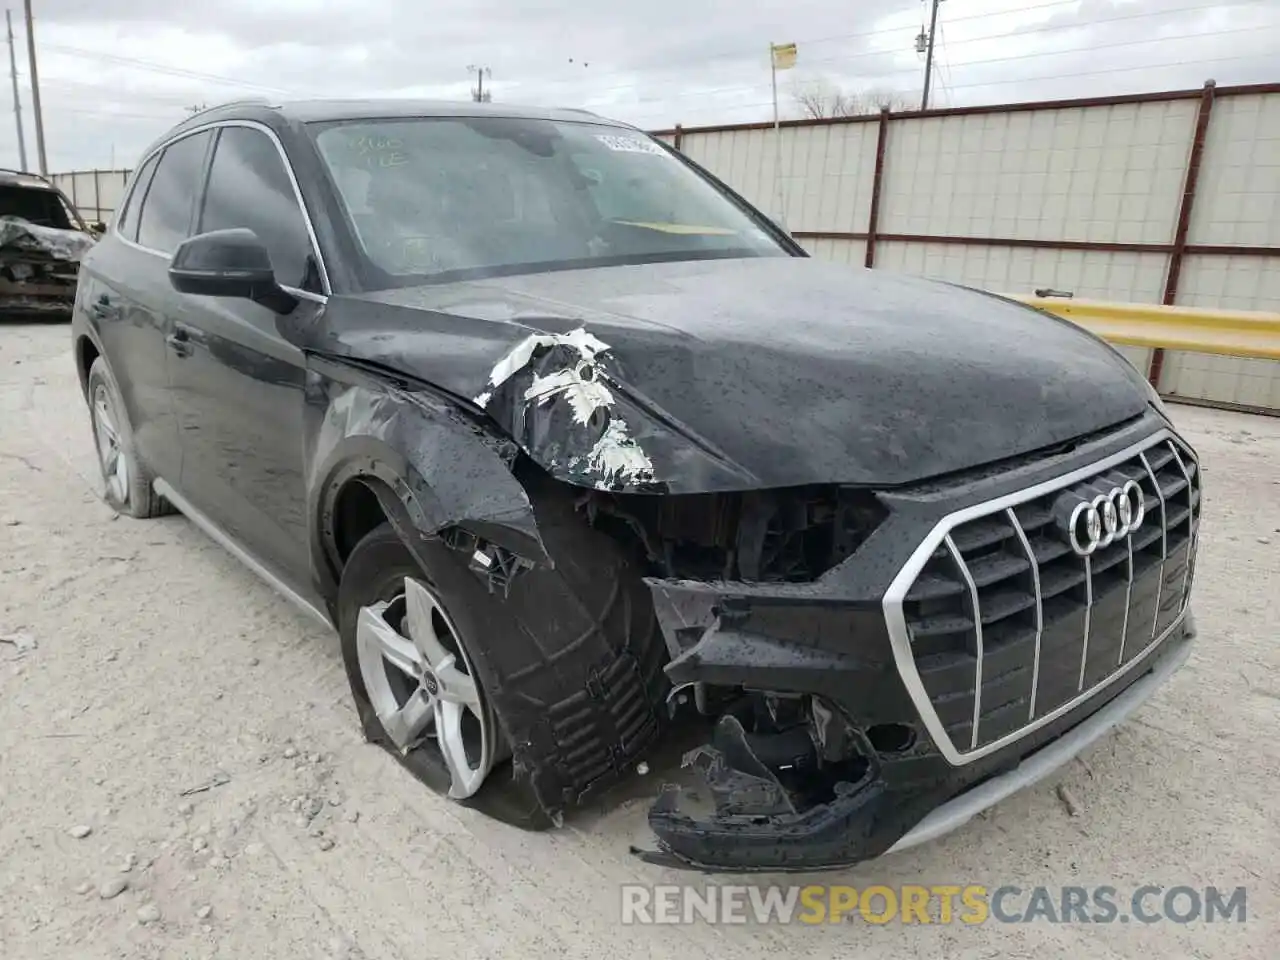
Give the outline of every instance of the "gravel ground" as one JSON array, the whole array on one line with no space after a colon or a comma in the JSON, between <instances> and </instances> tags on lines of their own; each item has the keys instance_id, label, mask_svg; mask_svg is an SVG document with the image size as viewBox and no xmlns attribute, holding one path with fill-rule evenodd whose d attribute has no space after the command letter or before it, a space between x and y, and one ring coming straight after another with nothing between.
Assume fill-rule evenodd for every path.
<instances>
[{"instance_id":1,"label":"gravel ground","mask_svg":"<svg viewBox=\"0 0 1280 960\"><path fill-rule=\"evenodd\" d=\"M1275 957L1280 881L1280 721L1280 420L1178 406L1175 416L1203 457L1208 495L1195 601L1201 638L1189 664L1134 719L1048 783L1013 798L945 840L820 880L855 884L1109 885L1126 892L1144 883L1249 888L1246 923L898 925L629 927L620 923L621 883L719 882L649 867L628 855L629 842L646 839L643 793L582 814L554 834L522 834L434 797L359 736L334 637L313 626L180 516L142 523L117 517L98 499L87 417L75 384L66 326L0 326L0 860L0 958L405 958L422 956L563 958L836 957ZM1072 817L1055 789L1061 783L1080 809Z\"/></svg>"}]
</instances>

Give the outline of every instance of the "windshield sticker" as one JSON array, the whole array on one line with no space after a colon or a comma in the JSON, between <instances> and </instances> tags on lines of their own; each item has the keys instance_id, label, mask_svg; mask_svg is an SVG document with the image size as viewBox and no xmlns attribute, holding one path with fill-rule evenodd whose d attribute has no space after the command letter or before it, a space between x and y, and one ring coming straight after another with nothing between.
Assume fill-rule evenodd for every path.
<instances>
[{"instance_id":1,"label":"windshield sticker","mask_svg":"<svg viewBox=\"0 0 1280 960\"><path fill-rule=\"evenodd\" d=\"M636 137L613 135L596 135L596 139L602 143L611 150L617 152L644 153L666 156L666 151L661 147L650 141Z\"/></svg>"}]
</instances>

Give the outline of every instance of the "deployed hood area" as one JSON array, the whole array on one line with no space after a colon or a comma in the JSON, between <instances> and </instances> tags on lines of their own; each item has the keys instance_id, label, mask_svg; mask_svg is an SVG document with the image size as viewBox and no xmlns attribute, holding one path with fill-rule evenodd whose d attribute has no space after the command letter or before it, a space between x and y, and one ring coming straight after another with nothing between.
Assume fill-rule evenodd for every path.
<instances>
[{"instance_id":1,"label":"deployed hood area","mask_svg":"<svg viewBox=\"0 0 1280 960\"><path fill-rule=\"evenodd\" d=\"M393 290L356 297L333 297L318 326L286 334L305 349L377 364L427 383L483 409L534 459L559 479L607 490L705 492L828 483L892 486L956 471L1058 444L1127 420L1143 411L1148 399L1141 377L1109 346L1070 323L989 294L942 283L800 258L783 257L651 264L564 271Z\"/></svg>"}]
</instances>

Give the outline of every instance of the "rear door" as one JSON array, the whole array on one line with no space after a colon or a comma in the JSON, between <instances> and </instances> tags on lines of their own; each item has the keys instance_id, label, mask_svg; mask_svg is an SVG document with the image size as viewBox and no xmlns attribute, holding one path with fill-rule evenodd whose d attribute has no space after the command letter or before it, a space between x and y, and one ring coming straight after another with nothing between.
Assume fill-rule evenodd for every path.
<instances>
[{"instance_id":1,"label":"rear door","mask_svg":"<svg viewBox=\"0 0 1280 960\"><path fill-rule=\"evenodd\" d=\"M181 295L169 368L183 452L181 490L208 518L298 591L306 592L311 584L303 461L304 355L280 336L274 311L244 299ZM267 247L278 281L301 298L289 322L305 322L324 308L319 262L301 203L277 140L266 128L245 123L220 127L199 214L197 233L236 227L251 229Z\"/></svg>"},{"instance_id":2,"label":"rear door","mask_svg":"<svg viewBox=\"0 0 1280 960\"><path fill-rule=\"evenodd\" d=\"M180 477L181 455L166 369L166 340L173 332L172 314L178 295L169 284L167 270L170 256L179 243L190 235L196 210L195 206L213 133L205 130L174 141L144 162L112 232L94 247L82 268L79 302L96 334L119 387L140 456L156 476L173 483Z\"/></svg>"}]
</instances>

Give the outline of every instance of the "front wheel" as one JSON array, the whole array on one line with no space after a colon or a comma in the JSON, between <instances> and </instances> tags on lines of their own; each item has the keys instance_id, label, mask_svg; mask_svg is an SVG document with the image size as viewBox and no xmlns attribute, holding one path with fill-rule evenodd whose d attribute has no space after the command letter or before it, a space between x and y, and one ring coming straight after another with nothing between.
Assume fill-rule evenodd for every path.
<instances>
[{"instance_id":1,"label":"front wheel","mask_svg":"<svg viewBox=\"0 0 1280 960\"><path fill-rule=\"evenodd\" d=\"M524 827L546 827L545 816L531 796L511 777L509 749L471 659L468 646L481 642L468 604L472 598L450 596L424 571L390 525L384 523L357 543L344 567L339 589L338 617L344 663L366 738L384 747L414 774L438 792ZM456 562L446 552L440 562Z\"/></svg>"}]
</instances>

